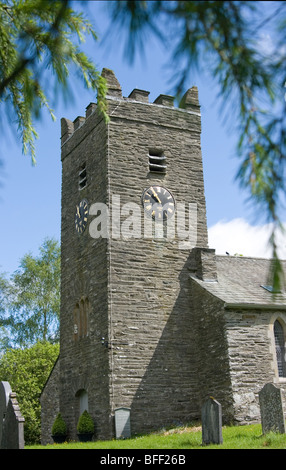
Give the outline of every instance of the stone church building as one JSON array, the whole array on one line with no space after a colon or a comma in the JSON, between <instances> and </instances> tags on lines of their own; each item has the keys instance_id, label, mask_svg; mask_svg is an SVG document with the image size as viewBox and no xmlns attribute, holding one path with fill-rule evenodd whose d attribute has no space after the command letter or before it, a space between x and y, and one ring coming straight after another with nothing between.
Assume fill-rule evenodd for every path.
<instances>
[{"instance_id":1,"label":"stone church building","mask_svg":"<svg viewBox=\"0 0 286 470\"><path fill-rule=\"evenodd\" d=\"M160 94L153 104L149 102L147 91L134 89L127 98L122 96L121 87L112 71L102 69L108 85L107 98L109 121L105 120L94 102L88 105L85 117L78 117L73 121L63 118L61 124L62 165L61 290L60 354L41 395L42 415L42 443L51 442L51 426L59 410L68 424L69 439L76 439L76 424L83 410L87 408L96 426L96 439L109 439L115 436L115 410L122 407L130 409L131 434L151 431L180 422L185 423L200 418L202 402L211 395L222 404L223 422L244 423L260 420L258 393L265 383L271 382L280 387L285 401L286 385L285 340L286 334L286 297L284 293L273 294L267 280L271 266L271 260L216 255L214 250L208 247L208 240L201 146L201 117L197 88L193 87L186 92L180 107L175 107L171 96Z\"/></svg>"}]
</instances>

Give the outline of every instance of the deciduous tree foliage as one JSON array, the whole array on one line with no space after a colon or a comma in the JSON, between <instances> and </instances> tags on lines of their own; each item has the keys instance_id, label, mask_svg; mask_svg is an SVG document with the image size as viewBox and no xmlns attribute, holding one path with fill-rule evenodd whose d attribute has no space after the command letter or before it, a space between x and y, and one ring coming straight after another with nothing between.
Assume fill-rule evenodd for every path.
<instances>
[{"instance_id":1,"label":"deciduous tree foliage","mask_svg":"<svg viewBox=\"0 0 286 470\"><path fill-rule=\"evenodd\" d=\"M24 348L32 345L39 341L48 341L52 343L58 341L59 333L60 295L60 248L58 242L53 239L46 239L39 250L40 252L39 256L33 256L29 254L24 255L20 262L20 266L18 270L13 273L10 279L5 279L3 275L0 281L0 294L2 301L0 315L0 325L3 329L2 334L2 346L4 349L8 347Z\"/></svg>"},{"instance_id":2,"label":"deciduous tree foliage","mask_svg":"<svg viewBox=\"0 0 286 470\"><path fill-rule=\"evenodd\" d=\"M38 257L27 254L21 259L19 269L13 273L9 280L2 274L0 278L0 349L2 353L0 357L0 380L8 381L13 391L16 392L21 412L25 419L24 431L26 444L40 442L41 414L39 397L59 354L58 338L59 334L60 286L60 248L58 242L53 239L46 239L40 247Z\"/></svg>"}]
</instances>

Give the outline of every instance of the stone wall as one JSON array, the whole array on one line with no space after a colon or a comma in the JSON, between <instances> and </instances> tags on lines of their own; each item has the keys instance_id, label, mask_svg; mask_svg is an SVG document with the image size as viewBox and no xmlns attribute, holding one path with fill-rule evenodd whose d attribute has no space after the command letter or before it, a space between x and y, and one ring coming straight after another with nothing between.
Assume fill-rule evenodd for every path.
<instances>
[{"instance_id":1,"label":"stone wall","mask_svg":"<svg viewBox=\"0 0 286 470\"><path fill-rule=\"evenodd\" d=\"M170 240L158 240L143 238L143 209L142 212L142 237L130 240L110 239L111 270L110 275L111 295L110 302L111 348L111 397L112 409L122 406L131 408L131 432L147 431L177 422L191 420L197 412L195 404L197 391L196 368L196 353L194 349L194 333L191 321L188 292L188 274L189 250L180 250L178 239ZM173 107L130 100L109 102L111 118L109 126L109 167L110 195L119 195L121 204L132 202L140 206L142 191L152 185L160 185L169 189L178 203L196 203L198 208L198 243L207 246L207 236L203 176L200 143L200 115ZM161 151L166 156L167 174L149 173L148 155L151 149ZM136 99L142 99L143 93L137 90ZM126 214L120 220L126 219Z\"/></svg>"},{"instance_id":2,"label":"stone wall","mask_svg":"<svg viewBox=\"0 0 286 470\"><path fill-rule=\"evenodd\" d=\"M55 419L59 411L59 399L60 369L59 358L55 364L52 370L48 380L43 390L40 398L41 406L41 442L44 446L49 443L53 443L52 434L51 430Z\"/></svg>"},{"instance_id":3,"label":"stone wall","mask_svg":"<svg viewBox=\"0 0 286 470\"><path fill-rule=\"evenodd\" d=\"M258 393L266 383L273 383L281 388L285 407L286 403L285 398L285 379L280 379L278 376L276 355L273 331L273 324L276 319L281 318L285 323L286 315L282 312L264 309L251 309L247 310L237 309L226 310L225 316L227 337L229 349L229 359L233 398L234 404L234 413L235 421L243 424L256 421L260 419Z\"/></svg>"},{"instance_id":4,"label":"stone wall","mask_svg":"<svg viewBox=\"0 0 286 470\"><path fill-rule=\"evenodd\" d=\"M102 346L101 338L108 338L108 252L106 239L92 239L87 228L81 235L75 231L75 220L76 206L84 197L90 205L95 202L106 203L108 182L107 171L107 128L102 117L89 105L85 119L76 119L74 123L74 132L65 141L62 148L62 188L61 291L60 367L60 409L69 429L69 438L76 439L76 427L80 412L79 401L80 390L85 390L88 394L89 412L94 418L98 437L106 436L111 438L109 399L109 350ZM81 317L83 308L85 309L86 323L85 333L82 335L80 326L76 324L76 314ZM79 173L84 166L86 170L87 184L85 188L79 189ZM72 127L67 120L63 120L63 130Z\"/></svg>"},{"instance_id":5,"label":"stone wall","mask_svg":"<svg viewBox=\"0 0 286 470\"><path fill-rule=\"evenodd\" d=\"M200 285L190 279L190 302L193 314L193 327L196 332L196 347L198 355L197 372L199 383L198 408L211 395L222 404L222 422L245 424L260 421L259 399L258 394L266 383L273 383L281 389L285 410L286 408L286 380L278 376L276 353L273 326L274 322L278 318L285 322L286 316L284 312L266 307L262 308L226 308L223 301L215 297Z\"/></svg>"},{"instance_id":6,"label":"stone wall","mask_svg":"<svg viewBox=\"0 0 286 470\"><path fill-rule=\"evenodd\" d=\"M190 279L190 304L192 307L192 314L191 318L196 340L195 347L197 354L198 405L198 409L201 409L202 404L211 396L222 405L222 416L224 422L230 422L233 418L233 402L231 380L230 363L228 353L228 343L225 322L224 306L222 301L216 298L209 293L198 284Z\"/></svg>"}]
</instances>

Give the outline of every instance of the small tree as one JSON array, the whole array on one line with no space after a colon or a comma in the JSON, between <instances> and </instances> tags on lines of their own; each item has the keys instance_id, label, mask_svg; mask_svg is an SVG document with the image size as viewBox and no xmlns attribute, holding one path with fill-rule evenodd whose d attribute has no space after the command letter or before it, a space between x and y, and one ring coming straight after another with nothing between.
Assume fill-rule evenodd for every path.
<instances>
[{"instance_id":1,"label":"small tree","mask_svg":"<svg viewBox=\"0 0 286 470\"><path fill-rule=\"evenodd\" d=\"M13 273L9 280L0 277L0 300L2 296L2 311L0 307L0 327L5 328L8 333L8 337L6 342L2 341L5 346L8 341L10 347L28 347L39 341L44 341L54 342L58 341L59 329L60 291L60 248L58 242L53 239L46 239L40 248L40 256L34 256L28 253L21 259L19 269Z\"/></svg>"},{"instance_id":2,"label":"small tree","mask_svg":"<svg viewBox=\"0 0 286 470\"><path fill-rule=\"evenodd\" d=\"M63 418L62 417L61 413L58 413L52 427L52 436L61 436L66 437L67 433L67 426Z\"/></svg>"},{"instance_id":3,"label":"small tree","mask_svg":"<svg viewBox=\"0 0 286 470\"><path fill-rule=\"evenodd\" d=\"M77 431L79 435L82 434L87 434L91 435L94 434L94 423L90 415L86 409L81 415L78 422L77 427Z\"/></svg>"}]
</instances>

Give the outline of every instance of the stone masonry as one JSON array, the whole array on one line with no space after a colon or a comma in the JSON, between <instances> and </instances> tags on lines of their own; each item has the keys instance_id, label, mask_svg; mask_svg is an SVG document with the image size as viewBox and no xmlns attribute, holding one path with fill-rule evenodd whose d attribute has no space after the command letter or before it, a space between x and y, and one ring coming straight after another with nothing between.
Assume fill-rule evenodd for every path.
<instances>
[{"instance_id":1,"label":"stone masonry","mask_svg":"<svg viewBox=\"0 0 286 470\"><path fill-rule=\"evenodd\" d=\"M195 87L186 93L184 109L173 107L173 97L161 95L151 104L148 100L148 92L136 89L126 98L122 97L120 86L112 71L102 70L108 82L108 112L110 120L107 125L93 102L88 106L85 118L79 117L73 122L62 118L62 240L61 324L59 407L68 424L71 438L75 438L75 428L79 413L79 398L81 389L88 391L88 407L96 425L98 438L108 438L114 436L114 409L121 407L131 408L131 428L133 433L150 430L182 420L191 419L196 411L196 357L193 347L194 342L192 325L189 321L188 277L189 250L179 249L177 240L137 238L126 240L122 236L93 239L87 229L80 235L76 233L74 220L76 205L84 198L91 204L102 201L112 208L113 196L120 197L120 206L132 202L140 207L143 189L156 184L170 189L177 202L197 204L197 245L207 247L207 229L202 162L200 142L201 122L197 91ZM74 333L74 312L84 300L88 311L88 328L85 337ZM149 153L164 153L167 164L167 173L153 173L149 171ZM82 168L86 168L87 186L79 191L79 174ZM121 214L121 225L126 219L126 214ZM43 440L47 432L43 421ZM142 207L142 225L145 212Z\"/></svg>"},{"instance_id":2,"label":"stone masonry","mask_svg":"<svg viewBox=\"0 0 286 470\"><path fill-rule=\"evenodd\" d=\"M222 405L222 422L252 422L259 419L258 392L266 382L273 382L281 388L283 397L286 380L278 375L273 322L286 323L286 298L284 292L275 297L260 286L267 283L271 260L216 256L215 251L208 248L206 213L201 148L201 119L197 87L186 92L179 108L175 107L173 97L161 95L151 104L146 90L134 89L127 98L123 97L120 85L112 71L104 69L101 74L106 78L108 87L107 99L109 122L105 121L94 102L88 105L85 117L78 116L74 121L62 118L62 138L61 317L60 356L42 394L42 442L51 441L51 423L59 410L68 424L69 438L76 439L76 425L81 411L87 408L95 423L97 439L113 438L115 434L114 413L117 408L129 408L132 434L145 432L200 417L202 403L212 396ZM195 208L196 223L192 226L194 246L182 246L177 231L174 238L144 236L145 215L141 202L143 191L152 185L169 189L176 201L174 220L178 220L178 205ZM99 218L101 212L94 208L96 203L102 203L109 209L109 237L93 237L90 228ZM75 231L76 208L83 199L87 201L89 211L86 229L81 234ZM125 238L123 227L132 228L132 217L140 207L140 221L132 238ZM151 171L153 160L164 161L163 171Z\"/></svg>"}]
</instances>

